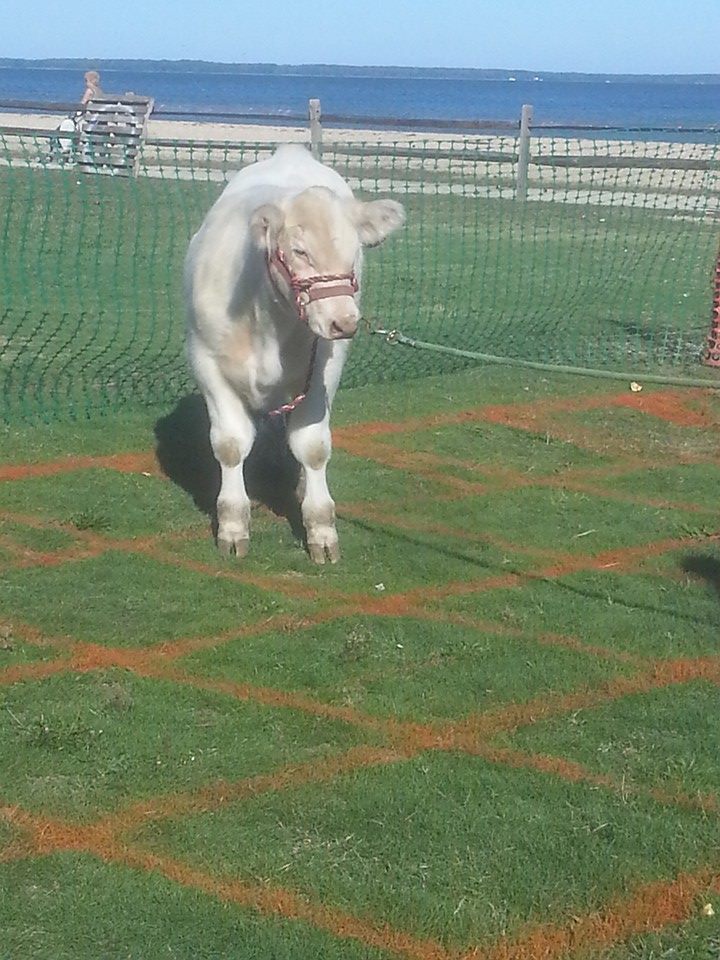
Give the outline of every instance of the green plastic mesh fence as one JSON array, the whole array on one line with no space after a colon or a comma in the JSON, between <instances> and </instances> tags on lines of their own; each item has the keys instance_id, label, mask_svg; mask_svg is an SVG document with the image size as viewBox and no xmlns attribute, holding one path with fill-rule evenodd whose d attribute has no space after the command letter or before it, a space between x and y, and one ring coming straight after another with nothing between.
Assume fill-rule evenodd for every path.
<instances>
[{"instance_id":1,"label":"green plastic mesh fence","mask_svg":"<svg viewBox=\"0 0 720 960\"><path fill-rule=\"evenodd\" d=\"M358 196L393 195L407 207L407 227L366 258L363 311L371 325L435 344L517 360L647 375L694 376L715 384L717 371L700 363L710 327L713 273L718 250L720 192L718 144L532 137L526 190L518 190L518 139L514 136L480 136L461 139L407 139L393 143L326 143L322 158L347 178ZM5 129L0 136L0 391L5 420L84 416L128 405L170 404L192 389L183 358L182 260L189 240L232 172L270 153L272 144L227 144L149 140L119 169L85 154L72 136L44 136ZM472 359L404 347L363 330L354 345L343 381L345 386L449 371L473 363Z\"/></svg>"}]
</instances>

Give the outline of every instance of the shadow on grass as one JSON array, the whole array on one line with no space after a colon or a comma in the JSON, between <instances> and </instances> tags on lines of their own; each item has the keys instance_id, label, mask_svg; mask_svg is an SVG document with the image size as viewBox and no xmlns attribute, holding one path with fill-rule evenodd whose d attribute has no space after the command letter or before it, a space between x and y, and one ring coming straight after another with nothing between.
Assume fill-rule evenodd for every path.
<instances>
[{"instance_id":1,"label":"shadow on grass","mask_svg":"<svg viewBox=\"0 0 720 960\"><path fill-rule=\"evenodd\" d=\"M348 516L339 511L338 516L343 522L356 528L388 538L411 547L419 547L436 553L441 556L466 563L494 573L523 575L514 565L503 565L497 562L490 562L444 545L397 529L390 526L384 526L353 516Z\"/></svg>"},{"instance_id":2,"label":"shadow on grass","mask_svg":"<svg viewBox=\"0 0 720 960\"><path fill-rule=\"evenodd\" d=\"M155 423L156 451L159 464L168 478L191 496L197 508L210 518L214 536L217 532L216 502L220 487L220 468L213 454L209 439L209 420L204 400L198 395L190 395L181 399L171 413ZM246 461L244 471L247 490L251 500L262 503L274 513L287 519L294 536L304 542L304 530L299 506L295 492L299 477L299 465L290 452L286 441L283 421L263 418L257 422L258 433L252 452Z\"/></svg>"},{"instance_id":3,"label":"shadow on grass","mask_svg":"<svg viewBox=\"0 0 720 960\"><path fill-rule=\"evenodd\" d=\"M714 592L720 601L720 558L709 554L702 554L698 553L685 556L681 563L681 569L686 573L703 580Z\"/></svg>"},{"instance_id":4,"label":"shadow on grass","mask_svg":"<svg viewBox=\"0 0 720 960\"><path fill-rule=\"evenodd\" d=\"M720 558L707 554L689 554L680 561L679 566L682 571L704 581L712 590L720 602ZM621 597L612 596L612 604L631 611L663 614L696 626L714 626L714 622L703 616L695 616L679 611L675 606L636 601L629 601ZM537 582L543 582L556 588L591 600L607 601L609 597L608 592L579 586L559 579L549 578L539 578Z\"/></svg>"}]
</instances>

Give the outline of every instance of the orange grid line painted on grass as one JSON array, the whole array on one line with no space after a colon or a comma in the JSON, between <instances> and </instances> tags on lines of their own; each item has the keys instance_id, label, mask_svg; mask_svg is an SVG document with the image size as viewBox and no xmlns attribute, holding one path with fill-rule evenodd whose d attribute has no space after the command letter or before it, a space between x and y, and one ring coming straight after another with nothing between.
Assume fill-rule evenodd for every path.
<instances>
[{"instance_id":1,"label":"orange grid line painted on grass","mask_svg":"<svg viewBox=\"0 0 720 960\"><path fill-rule=\"evenodd\" d=\"M159 537L147 537L141 540L112 541L112 538L75 530L67 525L52 523L55 527L70 530L76 536L82 532L82 538L87 545L85 550L70 550L28 559L28 566L37 563L57 564L63 560L84 559L107 549L118 549L155 555L159 561L177 565L188 564L188 569L223 576L266 589L275 589L292 596L303 596L309 599L318 599L317 592L302 586L290 584L281 575L275 580L254 577L246 572L226 571L218 572L214 567L203 568L192 561L187 561L175 556L168 557L163 551L163 545L158 544ZM50 472L68 468L71 463L96 466L100 465L123 470L135 470L147 465L141 454L127 454L96 458L63 459L46 465ZM571 488L575 485L570 475L563 478L529 478L515 471L503 469L499 472L505 488L532 485L567 486ZM621 395L603 398L609 403L620 406L648 407L647 401ZM630 498L620 495L621 499L628 499L632 502L644 502L648 505L705 511L697 506ZM659 408L667 418L672 412L680 399L675 393L663 395ZM492 407L479 409L497 419L498 409L502 411L499 419L507 419L510 411L520 409L517 404L502 408ZM455 491L460 496L477 491L477 484L459 481ZM583 398L583 406L597 407L602 405L601 398ZM554 401L546 406L553 410L564 409L568 405L566 401ZM605 495L618 496L612 491L603 491L595 487L586 489L594 495ZM324 591L323 599L340 600L344 595L336 593L329 595ZM465 411L450 417L466 420L473 411ZM432 477L440 483L448 483L448 478L431 472ZM32 472L42 471L42 463L28 466ZM428 455L433 462L442 463L442 459ZM14 516L18 522L26 521L30 518ZM577 409L578 405L570 402L569 407ZM514 549L524 551L528 548L516 547ZM513 544L507 544L507 548L513 549ZM694 411L692 415L697 420L698 416ZM389 425L396 428L402 425ZM583 489L582 483L577 489Z\"/></svg>"},{"instance_id":2,"label":"orange grid line painted on grass","mask_svg":"<svg viewBox=\"0 0 720 960\"><path fill-rule=\"evenodd\" d=\"M62 563L62 555L57 552L39 551L19 542L7 534L1 534L0 539L0 549L11 557L11 566L21 569L31 565L47 566Z\"/></svg>"},{"instance_id":3,"label":"orange grid line painted on grass","mask_svg":"<svg viewBox=\"0 0 720 960\"><path fill-rule=\"evenodd\" d=\"M653 787L637 783L628 783L609 774L595 772L578 762L553 755L530 753L511 748L489 745L477 747L472 753L492 763L518 769L531 769L541 773L548 774L571 783L580 783L609 790L625 799L631 796L649 798L662 805L685 808L715 815L720 811L720 802L714 794L692 794Z\"/></svg>"},{"instance_id":4,"label":"orange grid line painted on grass","mask_svg":"<svg viewBox=\"0 0 720 960\"><path fill-rule=\"evenodd\" d=\"M475 469L485 475L483 482L466 481L438 471L451 464L441 461L436 469L423 471L423 476L439 485L449 487L451 492L432 498L436 503L439 499L443 502L457 500L470 496L488 495L530 488L535 489L567 490L618 502L669 510L677 510L693 513L716 515L716 511L711 507L688 502L669 500L665 498L647 497L612 487L602 487L602 481L611 477L650 469L667 468L669 463L645 463L644 468L634 464L614 465L615 469L608 471L608 477L599 469L593 470L594 481L587 476L592 471L572 468L563 470L554 475L525 473L506 466L501 468L478 464ZM387 455L388 446L378 445L356 448L355 454L383 465L407 469L413 466L412 458L405 459L397 454Z\"/></svg>"},{"instance_id":5,"label":"orange grid line painted on grass","mask_svg":"<svg viewBox=\"0 0 720 960\"><path fill-rule=\"evenodd\" d=\"M177 555L170 550L172 542L181 542L201 536L204 530L194 526L173 534L160 534L137 538L115 538L101 533L78 530L70 525L0 510L0 518L39 529L58 529L69 533L82 543L48 554L45 561L42 557L28 558L26 563L17 566L42 566L76 562L97 557L112 551L148 556L160 563L270 591L279 592L290 598L317 600L341 600L345 597L342 592L295 582L291 577L280 574L259 575L247 568L238 567L234 569L219 567Z\"/></svg>"},{"instance_id":6,"label":"orange grid line painted on grass","mask_svg":"<svg viewBox=\"0 0 720 960\"><path fill-rule=\"evenodd\" d=\"M564 482L553 484L538 483L537 486L561 486L573 492L582 493L608 500L656 509L672 511L676 510L688 513L706 514L713 517L717 517L717 509L707 506L686 502L669 500L664 498L646 497L611 488L604 488L598 485L569 478Z\"/></svg>"},{"instance_id":7,"label":"orange grid line painted on grass","mask_svg":"<svg viewBox=\"0 0 720 960\"><path fill-rule=\"evenodd\" d=\"M718 426L718 422L707 404L703 410L695 409L689 405L688 400L708 400L712 395L710 391L700 390L687 391L671 390L661 390L638 394L618 394L607 406L624 407L641 412L676 426L705 429Z\"/></svg>"},{"instance_id":8,"label":"orange grid line painted on grass","mask_svg":"<svg viewBox=\"0 0 720 960\"><path fill-rule=\"evenodd\" d=\"M82 645L82 650L69 661L62 661L66 669L86 671L115 667L130 669L140 677L161 679L273 707L289 708L327 719L337 720L381 734L394 744L414 750L447 749L476 753L490 737L560 715L605 704L626 696L703 679L720 685L720 656L652 662L632 675L615 678L591 689L586 688L566 694L549 693L523 704L509 703L462 720L426 724L367 714L350 707L335 705L300 693L219 678L205 677L175 668L166 663L154 663L146 651L120 650Z\"/></svg>"},{"instance_id":9,"label":"orange grid line painted on grass","mask_svg":"<svg viewBox=\"0 0 720 960\"><path fill-rule=\"evenodd\" d=\"M619 407L627 407L679 426L708 428L717 424L707 402L712 397L712 391L699 390L659 390L644 394L630 394L616 391L591 395L571 395L559 398L536 399L528 403L489 404L463 410L410 418L400 421L369 421L335 428L334 433L343 442L356 436L376 437L408 432L416 432L471 422L485 421L532 430L546 416L567 412L578 412ZM690 401L706 402L705 412L694 410L688 405Z\"/></svg>"},{"instance_id":10,"label":"orange grid line painted on grass","mask_svg":"<svg viewBox=\"0 0 720 960\"><path fill-rule=\"evenodd\" d=\"M478 631L512 637L518 639L527 639L544 646L558 647L602 659L615 660L641 668L649 666L650 661L643 657L595 644L588 644L576 637L554 633L541 633L488 620L480 619L469 615L441 609L418 608L413 611L411 607L408 611L408 616L416 615L418 619L470 628Z\"/></svg>"},{"instance_id":11,"label":"orange grid line painted on grass","mask_svg":"<svg viewBox=\"0 0 720 960\"><path fill-rule=\"evenodd\" d=\"M442 495L433 497L434 501L458 500L467 497L494 494L528 488L569 490L623 503L634 504L659 509L680 510L692 513L715 515L713 507L652 497L645 497L615 488L602 486L602 481L614 476L651 469L668 468L668 462L631 462L608 465L608 478L600 468L568 468L554 475L527 473L508 467L500 467L479 463L461 463L462 468L480 473L484 479L476 481L462 479L446 472L449 467L458 465L454 459L402 451L387 444L363 441L356 443L346 443L345 450L353 455L424 478L447 490ZM716 464L717 458L695 458L692 462ZM592 473L595 483L587 475Z\"/></svg>"},{"instance_id":12,"label":"orange grid line painted on grass","mask_svg":"<svg viewBox=\"0 0 720 960\"><path fill-rule=\"evenodd\" d=\"M8 668L0 677L7 676L9 682L62 672L85 672L114 668L127 669L144 678L161 679L269 706L293 709L326 719L337 720L381 734L394 744L410 750L447 749L476 753L488 738L559 715L604 704L623 697L703 679L720 685L720 656L652 662L631 676L619 677L591 689L583 689L566 694L545 693L542 697L521 704L510 703L458 721L426 724L367 714L349 707L335 705L300 693L188 673L162 661L162 654L154 660L152 650L101 647L97 645L76 643L69 658L42 664L25 664Z\"/></svg>"},{"instance_id":13,"label":"orange grid line painted on grass","mask_svg":"<svg viewBox=\"0 0 720 960\"><path fill-rule=\"evenodd\" d=\"M630 676L617 677L594 688L576 691L566 694L549 693L525 703L515 703L469 717L454 726L452 733L453 742L457 748L472 752L498 733L511 731L557 716L601 705L624 697L700 680L705 680L720 686L720 655L713 657L687 658L650 662L647 669Z\"/></svg>"},{"instance_id":14,"label":"orange grid line painted on grass","mask_svg":"<svg viewBox=\"0 0 720 960\"><path fill-rule=\"evenodd\" d=\"M234 582L272 592L280 593L291 599L305 599L320 602L343 602L348 598L343 592L332 589L321 583L316 586L312 584L299 582L290 575L274 574L255 574L248 567L234 569L214 566L213 564L180 556L155 543L134 544L131 540L124 549L131 553L141 553L163 564L225 580Z\"/></svg>"},{"instance_id":15,"label":"orange grid line painted on grass","mask_svg":"<svg viewBox=\"0 0 720 960\"><path fill-rule=\"evenodd\" d=\"M578 572L619 568L623 569L651 557L692 545L717 539L719 535L712 538L674 538L643 545L620 548L595 555L574 557L569 556L544 569L483 578L476 580L450 582L442 585L416 587L401 593L372 597L362 594L353 596L341 595L346 604L341 613L330 607L319 613L321 620L331 620L356 613L374 614L385 616L416 616L420 607L430 601L455 596L470 595L489 590L518 587L526 582L556 578ZM108 657L114 656L116 664L125 664L131 653L124 650L113 654L109 648L84 644L83 648L88 670L94 668L91 664L108 665ZM190 642L190 646L205 646L203 637ZM224 635L227 640L237 634L230 629ZM216 645L218 638L208 638L208 644ZM172 563L173 557L168 557L166 562ZM200 566L205 572L205 564ZM166 650L166 659L170 656ZM249 627L254 631L254 624ZM179 649L187 650L187 646Z\"/></svg>"},{"instance_id":16,"label":"orange grid line painted on grass","mask_svg":"<svg viewBox=\"0 0 720 960\"><path fill-rule=\"evenodd\" d=\"M161 472L155 455L146 451L102 456L70 456L54 460L35 463L5 464L0 465L0 482L5 482L55 476L60 474L100 468L109 469L124 473L150 474L160 477L164 476Z\"/></svg>"},{"instance_id":17,"label":"orange grid line painted on grass","mask_svg":"<svg viewBox=\"0 0 720 960\"><path fill-rule=\"evenodd\" d=\"M609 570L626 572L649 558L693 546L720 541L720 533L712 536L673 538L627 547L617 548L592 555L569 556L542 569L522 571L472 580L451 582L435 586L419 586L398 594L383 595L376 598L351 597L346 599L362 605L363 612L368 613L403 615L410 609L414 610L428 602L437 601L457 596L469 596L492 590L518 588L533 582L556 579L578 573Z\"/></svg>"},{"instance_id":18,"label":"orange grid line painted on grass","mask_svg":"<svg viewBox=\"0 0 720 960\"><path fill-rule=\"evenodd\" d=\"M443 418L430 418L425 427L480 420L536 434L544 433L555 439L607 455L614 445L599 432L592 441L593 432L583 425L584 437L578 437L577 430L569 431L557 419L559 414L567 413L571 414L598 409L628 408L674 425L701 429L718 428L718 420L710 411L708 391L658 391L648 394L613 393L592 397L572 397L534 402L530 404L511 404L482 407ZM705 409L700 411L691 408L688 404L693 400L704 403ZM422 429L423 421L409 421L411 430ZM404 432L398 424L399 429L374 431L374 435L385 433ZM697 457L680 453L679 460L693 461ZM620 447L615 453L627 458L624 448ZM711 462L718 462L716 455Z\"/></svg>"},{"instance_id":19,"label":"orange grid line painted on grass","mask_svg":"<svg viewBox=\"0 0 720 960\"><path fill-rule=\"evenodd\" d=\"M51 636L34 626L14 620L3 618L0 622L0 630L4 639L11 643L16 639L34 646L52 648L72 645L75 641L73 637L67 636Z\"/></svg>"},{"instance_id":20,"label":"orange grid line painted on grass","mask_svg":"<svg viewBox=\"0 0 720 960\"><path fill-rule=\"evenodd\" d=\"M80 529L70 523L64 523L52 518L42 518L30 515L0 510L0 519L36 530L58 530L70 536L77 542L54 551L27 557L25 562L19 563L17 567L50 566L81 561L98 557L111 551L152 555L155 550L163 552L162 563L167 563L167 553L173 545L203 538L207 535L206 527L195 523L182 530L159 533L142 537L125 537L119 538L93 531Z\"/></svg>"},{"instance_id":21,"label":"orange grid line painted on grass","mask_svg":"<svg viewBox=\"0 0 720 960\"><path fill-rule=\"evenodd\" d=\"M623 407L641 412L679 426L705 428L719 426L707 406L704 411L691 408L689 402L707 400L708 391L700 390L674 391L670 390L639 394L614 393L539 400L526 404L486 405L466 410L398 421L380 421L359 423L334 428L334 444L339 449L350 448L368 438L418 431L471 422L489 422L525 430L542 430L543 417L559 413ZM154 452L134 451L121 454L77 456L62 457L52 461L0 465L0 482L49 476L86 469L105 468L122 472L148 474L164 477ZM427 463L442 465L442 458L418 452L418 456Z\"/></svg>"},{"instance_id":22,"label":"orange grid line painted on grass","mask_svg":"<svg viewBox=\"0 0 720 960\"><path fill-rule=\"evenodd\" d=\"M26 860L34 854L30 842L19 840L15 840L0 850L0 865L7 864L18 861Z\"/></svg>"},{"instance_id":23,"label":"orange grid line painted on grass","mask_svg":"<svg viewBox=\"0 0 720 960\"><path fill-rule=\"evenodd\" d=\"M507 425L534 424L539 416L566 410L584 410L607 406L617 394L613 393L587 397L574 395L567 398L540 399L528 404L489 404L462 410L410 418L400 421L369 421L334 428L334 435L342 444L360 439L381 437L410 432L414 433L451 426L485 421Z\"/></svg>"},{"instance_id":24,"label":"orange grid line painted on grass","mask_svg":"<svg viewBox=\"0 0 720 960\"><path fill-rule=\"evenodd\" d=\"M461 581L432 588L418 587L401 594L378 597L359 596L342 609L340 616L360 613L387 616L417 616L419 604L456 595L473 594L487 590L516 587L527 581L557 577L583 570L623 566L640 558L678 548L678 540L668 540L640 547L633 547L594 557L574 558L547 570L520 575L514 574L469 582ZM114 667L133 669L141 675L161 677L184 683L193 683L193 678L185 673L168 669L171 647L157 658L152 648L112 648L79 642L73 646L71 660L61 662L66 668L86 671ZM203 679L201 684L219 683L216 689L244 698L251 697L252 686ZM286 701L288 694L270 690L262 692L258 690L255 695L261 702L276 703ZM293 700L293 708L327 711L331 708L301 697ZM204 646L204 640L195 640L177 647L176 656L181 656L192 647ZM423 742L428 746L435 745L437 735L424 730ZM329 609L319 614L322 620L336 619L339 612ZM232 630L223 635L226 642L236 635ZM376 726L378 721L365 719L361 723ZM349 719L354 713L342 713L342 719ZM220 638L211 638L208 642L215 646ZM548 709L548 699L541 704L542 709ZM687 545L687 540L681 540L680 545Z\"/></svg>"},{"instance_id":25,"label":"orange grid line painted on grass","mask_svg":"<svg viewBox=\"0 0 720 960\"><path fill-rule=\"evenodd\" d=\"M204 677L169 668L154 668L149 666L138 671L140 676L167 680L202 690L225 695L237 699L274 707L296 710L319 718L347 723L357 728L384 735L396 748L416 750L439 748L444 744L445 734L429 725L364 713L351 707L334 704L300 693L219 678Z\"/></svg>"},{"instance_id":26,"label":"orange grid line painted on grass","mask_svg":"<svg viewBox=\"0 0 720 960\"><path fill-rule=\"evenodd\" d=\"M267 884L249 884L241 881L215 878L176 860L137 850L127 849L116 858L127 865L157 872L179 884L197 889L222 901L253 909L264 915L305 922L340 939L357 941L368 947L389 951L412 960L458 960L458 954L447 950L442 944L430 939L421 939L403 931L397 930L386 924L360 918L339 909L315 902L288 889Z\"/></svg>"},{"instance_id":27,"label":"orange grid line painted on grass","mask_svg":"<svg viewBox=\"0 0 720 960\"><path fill-rule=\"evenodd\" d=\"M591 948L608 948L623 942L635 935L661 931L669 926L683 923L697 916L697 901L700 895L710 890L716 893L720 892L720 874L710 868L703 868L693 873L683 873L670 882L660 882L642 885L625 898L616 897L602 909L574 918L567 924L538 924L518 938L504 938L489 948L473 948L464 955L463 960L557 960Z\"/></svg>"},{"instance_id":28,"label":"orange grid line painted on grass","mask_svg":"<svg viewBox=\"0 0 720 960\"><path fill-rule=\"evenodd\" d=\"M101 548L77 545L51 552L42 552L16 546L15 555L11 563L6 564L6 569L26 569L61 566L65 564L98 557L105 551Z\"/></svg>"},{"instance_id":29,"label":"orange grid line painted on grass","mask_svg":"<svg viewBox=\"0 0 720 960\"><path fill-rule=\"evenodd\" d=\"M196 653L221 647L229 642L273 632L295 632L348 617L358 613L357 607L352 605L346 606L338 605L333 607L328 607L308 615L292 614L280 614L269 617L238 627L227 630L212 636L200 636L157 643L148 649L148 653L164 661L171 661Z\"/></svg>"},{"instance_id":30,"label":"orange grid line painted on grass","mask_svg":"<svg viewBox=\"0 0 720 960\"><path fill-rule=\"evenodd\" d=\"M70 660L56 659L48 662L34 662L12 665L0 670L0 686L6 686L25 681L44 679L58 673L68 672L71 668Z\"/></svg>"},{"instance_id":31,"label":"orange grid line painted on grass","mask_svg":"<svg viewBox=\"0 0 720 960\"><path fill-rule=\"evenodd\" d=\"M340 755L313 760L303 764L292 764L268 774L261 774L236 781L220 781L198 789L180 793L166 794L135 802L97 821L97 827L106 829L116 837L136 829L148 821L174 819L216 810L226 805L257 797L262 794L296 788L304 785L326 783L336 778L363 769L403 762L411 758L417 752L410 749L401 751L362 745L355 747Z\"/></svg>"},{"instance_id":32,"label":"orange grid line painted on grass","mask_svg":"<svg viewBox=\"0 0 720 960\"><path fill-rule=\"evenodd\" d=\"M84 672L115 667L131 670L141 677L163 679L271 706L295 709L325 718L339 720L379 733L406 749L457 749L472 753L483 749L483 741L497 734L576 710L590 708L625 696L699 679L720 683L720 658L716 657L649 662L632 677L621 677L590 690L585 689L568 694L549 694L524 704L508 704L459 721L427 725L368 715L351 708L332 705L301 694L226 680L198 676L173 668L164 656L169 653L182 656L186 649L168 650L109 648L91 644L76 643L70 648L68 658L41 664L25 664L9 668L0 675L1 680L7 683L25 679L38 679L59 672L75 671Z\"/></svg>"},{"instance_id":33,"label":"orange grid line painted on grass","mask_svg":"<svg viewBox=\"0 0 720 960\"><path fill-rule=\"evenodd\" d=\"M423 477L448 488L458 496L466 496L479 495L493 490L492 485L479 481L463 479L452 474L438 472L447 469L448 463L443 457L425 453L411 452L396 448L389 444L384 444L365 439L352 440L335 446L352 455L410 473L415 477Z\"/></svg>"}]
</instances>

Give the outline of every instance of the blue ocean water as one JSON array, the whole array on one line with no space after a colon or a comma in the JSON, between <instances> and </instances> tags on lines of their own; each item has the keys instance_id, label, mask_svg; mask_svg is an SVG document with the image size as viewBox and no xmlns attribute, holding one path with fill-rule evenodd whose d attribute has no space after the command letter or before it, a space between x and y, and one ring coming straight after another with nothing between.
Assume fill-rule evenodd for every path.
<instances>
[{"instance_id":1,"label":"blue ocean water","mask_svg":"<svg viewBox=\"0 0 720 960\"><path fill-rule=\"evenodd\" d=\"M283 75L240 75L227 72L179 73L144 69L102 70L102 83L106 92L132 92L155 97L157 113L165 111L256 113L283 116L306 113L308 98L320 98L323 113L379 117L518 120L522 103L533 103L536 124L596 124L627 127L720 127L720 82L574 81L493 80L456 78ZM82 69L0 68L0 100L25 100L73 102L80 98L84 88Z\"/></svg>"}]
</instances>

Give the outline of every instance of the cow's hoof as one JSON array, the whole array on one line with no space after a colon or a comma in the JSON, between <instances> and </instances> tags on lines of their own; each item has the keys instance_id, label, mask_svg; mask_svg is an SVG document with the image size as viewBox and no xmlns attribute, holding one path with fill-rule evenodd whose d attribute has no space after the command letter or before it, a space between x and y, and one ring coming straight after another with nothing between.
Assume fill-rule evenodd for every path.
<instances>
[{"instance_id":1,"label":"cow's hoof","mask_svg":"<svg viewBox=\"0 0 720 960\"><path fill-rule=\"evenodd\" d=\"M227 539L218 537L217 546L220 553L224 556L241 558L247 555L249 548L249 538L239 539Z\"/></svg>"},{"instance_id":2,"label":"cow's hoof","mask_svg":"<svg viewBox=\"0 0 720 960\"><path fill-rule=\"evenodd\" d=\"M308 542L308 550L312 561L317 564L324 564L327 558L332 563L338 562L340 558L340 551L337 539L333 541L322 542Z\"/></svg>"}]
</instances>

